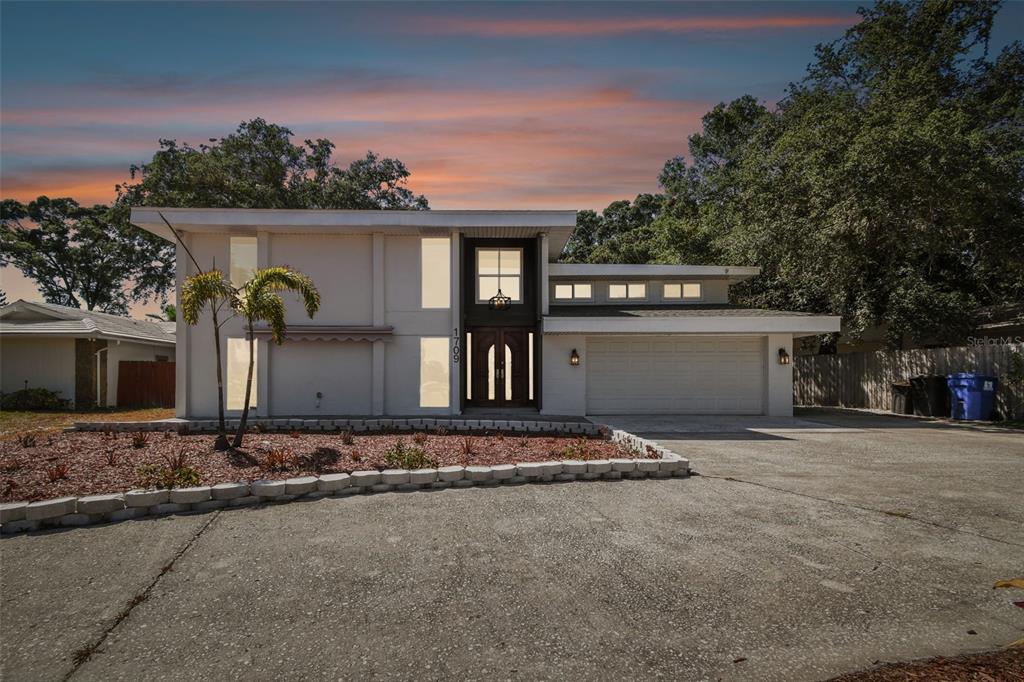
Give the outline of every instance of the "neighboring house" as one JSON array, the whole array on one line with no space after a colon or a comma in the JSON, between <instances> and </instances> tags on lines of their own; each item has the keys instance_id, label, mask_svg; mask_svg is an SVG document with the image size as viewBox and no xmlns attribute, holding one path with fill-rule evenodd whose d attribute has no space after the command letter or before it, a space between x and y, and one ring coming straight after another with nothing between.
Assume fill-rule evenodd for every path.
<instances>
[{"instance_id":1,"label":"neighboring house","mask_svg":"<svg viewBox=\"0 0 1024 682\"><path fill-rule=\"evenodd\" d=\"M175 352L174 324L139 320L103 313L46 303L19 300L0 308L0 391L6 394L25 388L44 388L57 392L76 409L95 408L99 394L99 405L117 407L120 361L173 361Z\"/></svg>"},{"instance_id":2,"label":"neighboring house","mask_svg":"<svg viewBox=\"0 0 1024 682\"><path fill-rule=\"evenodd\" d=\"M254 398L257 416L444 415L492 411L562 415L637 413L743 414L791 415L793 337L837 331L840 319L777 311L742 309L728 304L728 286L759 274L758 268L649 265L569 265L556 262L576 223L574 211L338 211L135 208L131 222L171 241L176 240L159 215L163 213L204 269L217 264L239 287L256 267L286 264L312 277L323 297L319 314L311 321L288 294L288 339L281 347L270 343L267 330L258 330ZM179 417L202 418L217 414L212 323L207 314L195 328L177 322L177 411ZM223 324L227 408L236 415L242 406L248 348L240 319ZM178 285L195 270L181 244L177 245Z\"/></svg>"}]
</instances>

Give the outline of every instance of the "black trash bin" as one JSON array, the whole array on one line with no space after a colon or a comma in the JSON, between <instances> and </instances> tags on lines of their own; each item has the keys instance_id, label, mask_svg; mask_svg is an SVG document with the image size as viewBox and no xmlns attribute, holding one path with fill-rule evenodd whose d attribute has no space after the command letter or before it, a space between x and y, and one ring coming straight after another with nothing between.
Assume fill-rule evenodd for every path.
<instances>
[{"instance_id":1,"label":"black trash bin","mask_svg":"<svg viewBox=\"0 0 1024 682\"><path fill-rule=\"evenodd\" d=\"M918 376L910 379L910 396L913 414L920 416L932 416L949 417L950 409L949 390L946 376Z\"/></svg>"},{"instance_id":2,"label":"black trash bin","mask_svg":"<svg viewBox=\"0 0 1024 682\"><path fill-rule=\"evenodd\" d=\"M892 410L893 414L912 414L911 384L908 382L895 382L891 384Z\"/></svg>"}]
</instances>

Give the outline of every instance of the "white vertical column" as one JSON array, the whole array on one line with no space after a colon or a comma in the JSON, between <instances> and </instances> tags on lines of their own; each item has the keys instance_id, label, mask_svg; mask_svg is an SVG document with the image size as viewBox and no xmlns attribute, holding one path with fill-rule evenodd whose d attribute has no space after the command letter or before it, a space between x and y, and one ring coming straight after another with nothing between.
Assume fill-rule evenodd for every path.
<instances>
[{"instance_id":1,"label":"white vertical column","mask_svg":"<svg viewBox=\"0 0 1024 682\"><path fill-rule=\"evenodd\" d=\"M184 322L183 318L180 314L176 316L175 329L176 342L175 347L175 414L177 418L188 418L191 414L189 399L190 374L189 369L189 354L192 328ZM176 241L175 298L176 306L180 312L180 299L183 285L186 278L196 272L184 246ZM186 245L191 246L191 239L189 233L179 231L179 235Z\"/></svg>"},{"instance_id":2,"label":"white vertical column","mask_svg":"<svg viewBox=\"0 0 1024 682\"><path fill-rule=\"evenodd\" d=\"M270 377L271 349L272 343L267 339L257 339L256 366L257 394L256 417L266 417L270 415ZM271 266L271 233L264 231L257 231L257 268L265 268Z\"/></svg>"},{"instance_id":3,"label":"white vertical column","mask_svg":"<svg viewBox=\"0 0 1024 682\"><path fill-rule=\"evenodd\" d=\"M793 415L793 338L791 334L771 334L765 337L766 371L766 388L765 413L770 416L776 416L789 417ZM778 353L780 348L784 349L790 357L790 363L783 365L779 363Z\"/></svg>"},{"instance_id":4,"label":"white vertical column","mask_svg":"<svg viewBox=\"0 0 1024 682\"><path fill-rule=\"evenodd\" d=\"M385 322L385 302L384 249L385 245L383 233L373 233L372 254L373 259L372 270L372 294L373 326L383 326ZM384 396L385 376L385 344L383 340L372 341L372 372L371 407L373 415L383 415L385 409Z\"/></svg>"},{"instance_id":5,"label":"white vertical column","mask_svg":"<svg viewBox=\"0 0 1024 682\"><path fill-rule=\"evenodd\" d=\"M547 233L541 233L540 238L540 252L539 256L540 260L540 293L540 311L541 315L547 315L549 312L549 298L548 251L549 249Z\"/></svg>"},{"instance_id":6,"label":"white vertical column","mask_svg":"<svg viewBox=\"0 0 1024 682\"><path fill-rule=\"evenodd\" d=\"M453 350L456 343L460 344L458 358L460 362L454 363L455 353L451 352L449 400L449 410L451 414L461 414L461 379L465 372L465 364L467 356L467 350L461 346L462 340L465 336L465 331L462 327L461 312L461 234L455 230L451 234L450 269L450 334L452 338L450 343Z\"/></svg>"}]
</instances>

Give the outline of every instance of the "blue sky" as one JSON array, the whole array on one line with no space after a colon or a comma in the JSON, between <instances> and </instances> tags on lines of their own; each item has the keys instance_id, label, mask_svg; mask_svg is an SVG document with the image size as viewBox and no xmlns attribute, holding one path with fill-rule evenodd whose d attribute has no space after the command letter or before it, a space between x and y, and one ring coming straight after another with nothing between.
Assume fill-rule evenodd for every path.
<instances>
[{"instance_id":1,"label":"blue sky","mask_svg":"<svg viewBox=\"0 0 1024 682\"><path fill-rule=\"evenodd\" d=\"M701 115L717 103L751 93L771 105L782 97L787 83L801 79L817 43L833 41L857 21L857 3L373 3L186 3L4 2L0 6L0 179L4 198L31 199L38 195L71 196L84 203L110 201L114 184L127 179L129 165L150 159L160 137L197 143L231 132L241 120L259 116L291 128L299 139L327 136L337 144L337 161L341 164L370 150L405 161L412 173L410 185L438 208L601 208L612 200L655 190L657 173L665 159L686 152L686 137L698 129ZM1014 27L1024 26L1024 3L1009 3L1000 14L993 43L997 49L1014 38ZM4 271L5 287L10 293L13 274Z\"/></svg>"}]
</instances>

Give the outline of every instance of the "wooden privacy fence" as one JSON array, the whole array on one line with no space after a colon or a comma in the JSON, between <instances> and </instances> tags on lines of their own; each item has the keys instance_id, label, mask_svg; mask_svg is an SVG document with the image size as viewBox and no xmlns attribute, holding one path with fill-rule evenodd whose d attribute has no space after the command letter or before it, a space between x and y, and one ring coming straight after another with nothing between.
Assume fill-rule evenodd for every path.
<instances>
[{"instance_id":1,"label":"wooden privacy fence","mask_svg":"<svg viewBox=\"0 0 1024 682\"><path fill-rule=\"evenodd\" d=\"M117 407L175 407L175 362L141 361L120 361L118 366Z\"/></svg>"},{"instance_id":2,"label":"wooden privacy fence","mask_svg":"<svg viewBox=\"0 0 1024 682\"><path fill-rule=\"evenodd\" d=\"M892 406L891 384L921 375L946 375L961 372L972 372L999 377L999 383L995 399L995 411L1005 419L1020 419L1024 413L1024 387L1008 385L1012 353L1024 353L1024 344L1002 344L900 351L885 351L828 355L799 355L794 360L794 402L798 405L834 406L890 410Z\"/></svg>"}]
</instances>

